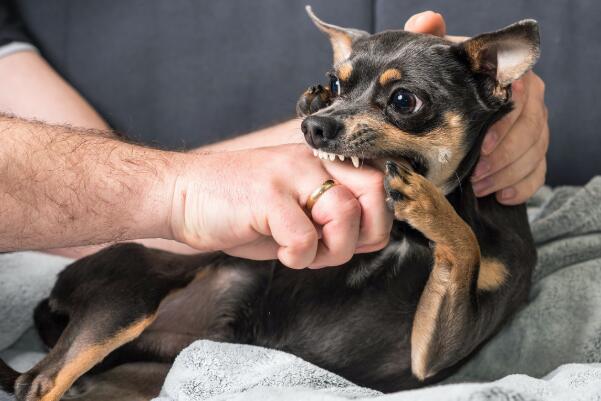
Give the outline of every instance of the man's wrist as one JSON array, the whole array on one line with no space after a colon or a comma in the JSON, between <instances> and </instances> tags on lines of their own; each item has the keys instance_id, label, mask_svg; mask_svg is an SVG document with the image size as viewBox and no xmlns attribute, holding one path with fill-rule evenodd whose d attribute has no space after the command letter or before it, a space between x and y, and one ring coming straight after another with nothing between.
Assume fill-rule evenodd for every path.
<instances>
[{"instance_id":1,"label":"man's wrist","mask_svg":"<svg viewBox=\"0 0 601 401\"><path fill-rule=\"evenodd\" d=\"M161 238L171 240L178 239L173 231L172 221L174 200L176 188L176 183L180 180L186 164L186 155L180 153L163 151L146 148L144 157L148 159L148 166L153 170L153 174L133 174L132 179L137 180L132 185L136 186L139 197L138 201L132 202L130 206L132 219L130 236L134 238Z\"/></svg>"},{"instance_id":2,"label":"man's wrist","mask_svg":"<svg viewBox=\"0 0 601 401\"><path fill-rule=\"evenodd\" d=\"M204 213L208 200L212 194L211 185L214 180L211 174L220 163L221 153L215 154L200 154L194 153L176 154L171 161L167 180L171 189L169 212L167 223L169 239L175 240L184 243L201 251L216 250L208 245L206 233L202 232L200 221L206 220L199 214Z\"/></svg>"}]
</instances>

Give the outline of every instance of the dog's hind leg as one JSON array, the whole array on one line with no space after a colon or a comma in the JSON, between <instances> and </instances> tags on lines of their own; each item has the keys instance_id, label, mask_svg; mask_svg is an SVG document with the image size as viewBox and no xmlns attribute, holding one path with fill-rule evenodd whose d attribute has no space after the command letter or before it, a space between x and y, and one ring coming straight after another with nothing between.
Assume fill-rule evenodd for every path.
<instances>
[{"instance_id":1,"label":"dog's hind leg","mask_svg":"<svg viewBox=\"0 0 601 401\"><path fill-rule=\"evenodd\" d=\"M37 331L44 344L49 348L54 347L68 323L68 316L57 313L52 310L49 304L49 299L44 299L36 308L34 311L34 324Z\"/></svg>"},{"instance_id":2,"label":"dog's hind leg","mask_svg":"<svg viewBox=\"0 0 601 401\"><path fill-rule=\"evenodd\" d=\"M418 304L413 324L411 339L411 364L414 375L422 380L430 377L462 360L491 335L505 318L524 300L534 262L534 247L528 240L530 234L514 235L507 229L492 240L484 241L478 239L472 229L458 214L441 191L425 178L402 165L388 162L385 183L389 203L397 219L407 222L434 243L434 265ZM500 260L502 247L508 247L504 254L511 253L514 257L505 263ZM491 243L500 243L499 249L491 253L495 258L486 256ZM507 219L519 210L515 209L504 212L503 216Z\"/></svg>"},{"instance_id":3,"label":"dog's hind leg","mask_svg":"<svg viewBox=\"0 0 601 401\"><path fill-rule=\"evenodd\" d=\"M49 354L29 371L18 377L14 386L14 392L18 401L58 401L76 380L116 349L138 337L154 320L159 305L171 293L188 285L203 268L209 264L210 256L187 257L149 249L136 244L123 244L108 248L96 254L80 260L71 265L61 273L49 299L48 306L56 313L68 316L68 322Z\"/></svg>"}]
</instances>

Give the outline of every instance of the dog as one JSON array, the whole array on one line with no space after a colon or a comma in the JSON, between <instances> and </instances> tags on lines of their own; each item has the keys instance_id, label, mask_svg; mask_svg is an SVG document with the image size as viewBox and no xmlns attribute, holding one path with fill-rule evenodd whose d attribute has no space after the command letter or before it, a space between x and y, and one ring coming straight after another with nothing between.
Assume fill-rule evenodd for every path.
<instances>
[{"instance_id":1,"label":"dog","mask_svg":"<svg viewBox=\"0 0 601 401\"><path fill-rule=\"evenodd\" d=\"M387 202L395 217L389 245L379 252L357 255L343 266L312 270L290 270L276 261L256 262L217 253L183 256L129 243L112 246L73 263L61 272L49 298L38 305L34 315L37 330L51 352L28 372L20 374L0 363L0 385L21 401L56 401L64 397L91 400L107 398L131 401L156 396L169 365L181 350L197 339L251 344L287 351L360 385L387 392L424 386L447 377L510 318L527 298L536 254L524 205L503 207L492 195L476 199L468 177L474 169L486 129L512 110L511 84L535 65L539 55L538 23L530 19L457 43L439 37L396 30L373 34L324 23L308 8L311 19L330 39L334 57L329 86L315 85L305 92L297 104L304 136L316 156L334 163L371 164L383 169ZM119 370L129 377L126 391L107 392L110 376Z\"/></svg>"}]
</instances>

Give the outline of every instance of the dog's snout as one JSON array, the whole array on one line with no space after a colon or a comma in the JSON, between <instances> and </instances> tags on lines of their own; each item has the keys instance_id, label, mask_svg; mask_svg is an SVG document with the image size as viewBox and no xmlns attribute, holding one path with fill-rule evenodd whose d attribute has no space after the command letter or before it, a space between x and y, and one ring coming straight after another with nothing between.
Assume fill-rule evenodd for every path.
<instances>
[{"instance_id":1,"label":"dog's snout","mask_svg":"<svg viewBox=\"0 0 601 401\"><path fill-rule=\"evenodd\" d=\"M329 141L336 139L342 131L342 125L335 117L321 116L309 116L302 121L301 128L307 142L314 147L318 148L324 145Z\"/></svg>"}]
</instances>

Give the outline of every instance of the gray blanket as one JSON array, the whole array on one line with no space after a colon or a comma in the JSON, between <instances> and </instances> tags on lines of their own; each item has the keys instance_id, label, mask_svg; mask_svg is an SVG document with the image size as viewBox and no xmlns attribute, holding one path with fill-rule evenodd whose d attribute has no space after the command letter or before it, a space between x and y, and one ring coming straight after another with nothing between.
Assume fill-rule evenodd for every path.
<instances>
[{"instance_id":1,"label":"gray blanket","mask_svg":"<svg viewBox=\"0 0 601 401\"><path fill-rule=\"evenodd\" d=\"M335 400L351 398L403 401L432 400L513 400L517 401L540 400L601 400L601 365L593 362L601 362L601 177L597 177L582 188L564 187L553 190L544 187L531 202L530 213L533 233L538 247L539 261L534 273L534 282L528 304L454 376L447 380L448 384L383 396L371 390L358 387L335 375L285 353L249 346L222 344L205 341L197 341L179 355L166 380L161 395L156 401L239 400ZM465 382L485 382L479 384Z\"/></svg>"},{"instance_id":2,"label":"gray blanket","mask_svg":"<svg viewBox=\"0 0 601 401\"><path fill-rule=\"evenodd\" d=\"M383 396L375 391L358 387L339 377L285 353L249 346L198 341L181 353L168 376L158 401L213 400L236 399L284 400L289 399L324 400L378 398L397 400L567 400L601 400L601 365L594 362L601 362L601 242L601 177L597 177L582 188L564 187L553 190L544 187L532 201L530 210L533 233L539 250L539 262L534 273L534 283L528 304L454 376L446 384L425 389ZM25 314L21 304L7 304L13 298L0 291L0 314L10 310L14 319ZM4 281L4 268L0 256L0 284ZM13 363L18 364L18 357L13 349ZM469 381L486 383L464 384Z\"/></svg>"}]
</instances>

